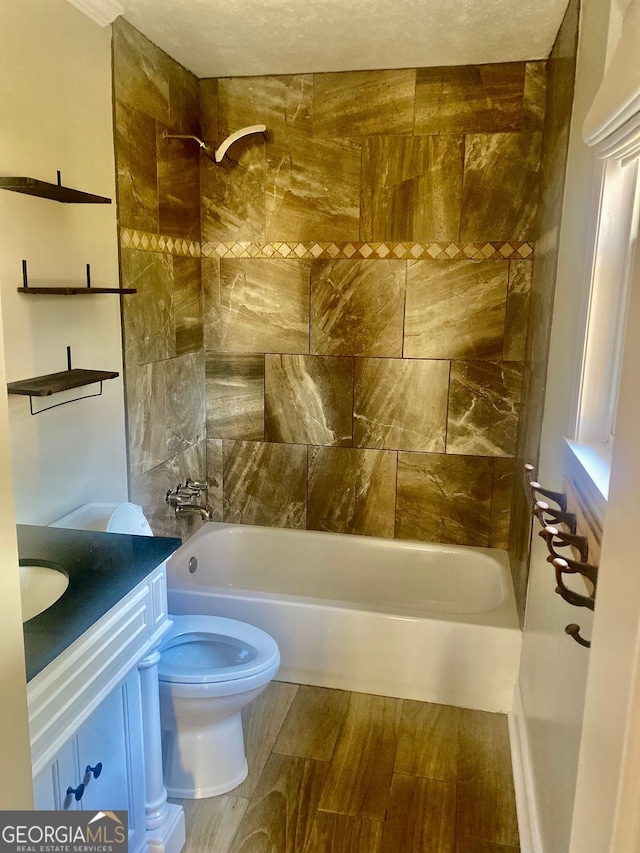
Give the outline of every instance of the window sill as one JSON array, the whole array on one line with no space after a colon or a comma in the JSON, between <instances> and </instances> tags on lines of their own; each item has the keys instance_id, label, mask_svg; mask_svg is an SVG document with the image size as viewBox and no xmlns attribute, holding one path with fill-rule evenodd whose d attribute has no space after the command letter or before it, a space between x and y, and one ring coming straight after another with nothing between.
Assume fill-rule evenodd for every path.
<instances>
[{"instance_id":1,"label":"window sill","mask_svg":"<svg viewBox=\"0 0 640 853\"><path fill-rule=\"evenodd\" d=\"M565 438L567 471L574 481L577 488L583 495L599 522L603 524L607 506L612 455L611 449L608 445L600 444L584 444Z\"/></svg>"}]
</instances>

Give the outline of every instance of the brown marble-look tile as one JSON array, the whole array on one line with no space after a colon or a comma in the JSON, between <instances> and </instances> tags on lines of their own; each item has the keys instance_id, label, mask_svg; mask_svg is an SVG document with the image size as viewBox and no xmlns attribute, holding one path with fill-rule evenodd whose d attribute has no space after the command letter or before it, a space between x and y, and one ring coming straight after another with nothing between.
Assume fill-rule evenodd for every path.
<instances>
[{"instance_id":1,"label":"brown marble-look tile","mask_svg":"<svg viewBox=\"0 0 640 853\"><path fill-rule=\"evenodd\" d=\"M361 142L353 139L310 137L306 131L291 126L284 137L277 135L266 147L266 240L301 241L307 240L330 241L359 240L361 157Z\"/></svg>"},{"instance_id":2,"label":"brown marble-look tile","mask_svg":"<svg viewBox=\"0 0 640 853\"><path fill-rule=\"evenodd\" d=\"M172 274L173 260L171 256L128 249L121 249L121 286L137 288L137 293L128 296L123 302L123 333L125 361L128 366L158 361L173 357L175 353L175 335Z\"/></svg>"},{"instance_id":3,"label":"brown marble-look tile","mask_svg":"<svg viewBox=\"0 0 640 853\"><path fill-rule=\"evenodd\" d=\"M305 848L312 826L327 770L326 762L276 754L272 753L268 759L228 853L246 853L250 850L277 851L281 853L301 853Z\"/></svg>"},{"instance_id":4,"label":"brown marble-look tile","mask_svg":"<svg viewBox=\"0 0 640 853\"><path fill-rule=\"evenodd\" d=\"M533 519L529 499L529 495L525 493L523 485L519 481L518 476L514 485L511 513L512 517L511 521L509 539L509 552L511 573L520 626L523 627L527 598L527 592L529 572L529 556L533 523Z\"/></svg>"},{"instance_id":5,"label":"brown marble-look tile","mask_svg":"<svg viewBox=\"0 0 640 853\"><path fill-rule=\"evenodd\" d=\"M218 136L218 78L198 79L200 115L200 126L201 138L206 142L214 146L217 144Z\"/></svg>"},{"instance_id":6,"label":"brown marble-look tile","mask_svg":"<svg viewBox=\"0 0 640 853\"><path fill-rule=\"evenodd\" d=\"M352 445L353 383L353 359L337 357L293 355L265 355L265 439L272 441L296 444L339 445Z\"/></svg>"},{"instance_id":7,"label":"brown marble-look tile","mask_svg":"<svg viewBox=\"0 0 640 853\"><path fill-rule=\"evenodd\" d=\"M523 118L522 130L538 131L543 129L545 112L547 79L547 61L542 61L526 62L524 87Z\"/></svg>"},{"instance_id":8,"label":"brown marble-look tile","mask_svg":"<svg viewBox=\"0 0 640 853\"><path fill-rule=\"evenodd\" d=\"M206 352L206 387L207 433L208 438L230 438L260 440L264 439L264 356L260 354L256 355L225 355Z\"/></svg>"},{"instance_id":9,"label":"brown marble-look tile","mask_svg":"<svg viewBox=\"0 0 640 853\"><path fill-rule=\"evenodd\" d=\"M336 532L390 537L394 536L394 515L396 480L396 454L390 451L366 450L351 448L314 447L309 449L309 467L308 528Z\"/></svg>"},{"instance_id":10,"label":"brown marble-look tile","mask_svg":"<svg viewBox=\"0 0 640 853\"><path fill-rule=\"evenodd\" d=\"M480 839L517 848L519 843L507 720L505 715L474 711L464 711L461 716L460 731L460 757L458 775L458 798L457 831L460 837Z\"/></svg>"},{"instance_id":11,"label":"brown marble-look tile","mask_svg":"<svg viewBox=\"0 0 640 853\"><path fill-rule=\"evenodd\" d=\"M315 136L352 137L369 136L373 134L384 134L413 133L415 83L416 75L414 68L383 71L362 71L314 74L313 131Z\"/></svg>"},{"instance_id":12,"label":"brown marble-look tile","mask_svg":"<svg viewBox=\"0 0 640 853\"><path fill-rule=\"evenodd\" d=\"M159 213L156 141L156 121L139 110L123 102L115 101L115 146L117 166L118 198L118 216L120 226L154 232L159 232Z\"/></svg>"},{"instance_id":13,"label":"brown marble-look tile","mask_svg":"<svg viewBox=\"0 0 640 853\"><path fill-rule=\"evenodd\" d=\"M448 390L449 386L449 362L401 359L377 359L356 359L354 397L354 446L362 447L410 450L430 452L445 452Z\"/></svg>"},{"instance_id":14,"label":"brown marble-look tile","mask_svg":"<svg viewBox=\"0 0 640 853\"><path fill-rule=\"evenodd\" d=\"M516 443L522 388L522 365L510 363L473 362L453 362L451 369L448 417L447 424L447 453L480 456L515 456Z\"/></svg>"},{"instance_id":15,"label":"brown marble-look tile","mask_svg":"<svg viewBox=\"0 0 640 853\"><path fill-rule=\"evenodd\" d=\"M453 358L502 359L503 349L508 272L508 261L439 261L419 260L408 262L404 349L405 358Z\"/></svg>"},{"instance_id":16,"label":"brown marble-look tile","mask_svg":"<svg viewBox=\"0 0 640 853\"><path fill-rule=\"evenodd\" d=\"M453 783L395 773L393 777L388 808L383 828L383 834L380 853L455 853L456 836L456 785Z\"/></svg>"},{"instance_id":17,"label":"brown marble-look tile","mask_svg":"<svg viewBox=\"0 0 640 853\"><path fill-rule=\"evenodd\" d=\"M402 353L402 345L406 265L404 261L386 260L343 260L325 261L311 261L311 352L321 354L399 357Z\"/></svg>"},{"instance_id":18,"label":"brown marble-look tile","mask_svg":"<svg viewBox=\"0 0 640 853\"><path fill-rule=\"evenodd\" d=\"M223 439L217 439L207 438L206 443L206 479L209 485L207 493L207 504L211 512L211 520L216 521L223 521Z\"/></svg>"},{"instance_id":19,"label":"brown marble-look tile","mask_svg":"<svg viewBox=\"0 0 640 853\"><path fill-rule=\"evenodd\" d=\"M309 298L310 280L309 261L284 259L224 259L220 260L220 294L221 350L236 352L309 353Z\"/></svg>"},{"instance_id":20,"label":"brown marble-look tile","mask_svg":"<svg viewBox=\"0 0 640 853\"><path fill-rule=\"evenodd\" d=\"M515 466L514 460L505 458L495 458L494 467L489 547L507 549L509 545L509 537L514 488Z\"/></svg>"},{"instance_id":21,"label":"brown marble-look tile","mask_svg":"<svg viewBox=\"0 0 640 853\"><path fill-rule=\"evenodd\" d=\"M156 362L127 368L125 373L126 387L128 444L129 452L129 469L131 478L136 478L167 459L166 432L165 378L164 362Z\"/></svg>"},{"instance_id":22,"label":"brown marble-look tile","mask_svg":"<svg viewBox=\"0 0 640 853\"><path fill-rule=\"evenodd\" d=\"M424 68L417 70L415 134L432 134L458 132L475 133L499 132L520 130L523 116L523 103L525 76L525 62Z\"/></svg>"},{"instance_id":23,"label":"brown marble-look tile","mask_svg":"<svg viewBox=\"0 0 640 853\"><path fill-rule=\"evenodd\" d=\"M505 361L520 361L524 360L529 314L529 308L532 277L533 262L524 260L509 261L509 282L506 309L503 357Z\"/></svg>"},{"instance_id":24,"label":"brown marble-look tile","mask_svg":"<svg viewBox=\"0 0 640 853\"><path fill-rule=\"evenodd\" d=\"M387 136L366 138L363 144L361 240L435 241L455 239L459 232L463 169L463 137L442 135L419 137Z\"/></svg>"},{"instance_id":25,"label":"brown marble-look tile","mask_svg":"<svg viewBox=\"0 0 640 853\"><path fill-rule=\"evenodd\" d=\"M404 700L394 769L396 773L403 773L450 782L457 781L459 709L455 707L410 700Z\"/></svg>"},{"instance_id":26,"label":"brown marble-look tile","mask_svg":"<svg viewBox=\"0 0 640 853\"><path fill-rule=\"evenodd\" d=\"M480 546L489 546L493 461L487 458L399 452L398 457L398 476L396 514L396 538Z\"/></svg>"},{"instance_id":27,"label":"brown marble-look tile","mask_svg":"<svg viewBox=\"0 0 640 853\"><path fill-rule=\"evenodd\" d=\"M254 240L263 241L265 237L265 170L264 141L251 138L248 142L240 141L233 146L233 162L216 164L202 154L200 166L202 242L242 240Z\"/></svg>"},{"instance_id":28,"label":"brown marble-look tile","mask_svg":"<svg viewBox=\"0 0 640 853\"><path fill-rule=\"evenodd\" d=\"M323 688L314 686L300 685L293 702L285 719L273 749L277 753L322 761L330 760L348 709L350 695L347 691Z\"/></svg>"},{"instance_id":29,"label":"brown marble-look tile","mask_svg":"<svg viewBox=\"0 0 640 853\"><path fill-rule=\"evenodd\" d=\"M170 132L177 133L191 133L200 136L199 107L199 81L193 74L170 57L166 69L169 85L169 124ZM192 145L197 153L198 148L196 143L192 141Z\"/></svg>"},{"instance_id":30,"label":"brown marble-look tile","mask_svg":"<svg viewBox=\"0 0 640 853\"><path fill-rule=\"evenodd\" d=\"M520 240L535 239L539 191L538 184L541 153L541 133L499 133L501 134L471 135L466 136L463 194L460 237L462 241Z\"/></svg>"},{"instance_id":31,"label":"brown marble-look tile","mask_svg":"<svg viewBox=\"0 0 640 853\"><path fill-rule=\"evenodd\" d=\"M198 515L176 517L175 512L166 502L165 497L168 490L175 489L177 483L183 482L189 477L193 479L204 479L206 467L206 453L205 442L201 442L172 458L168 459L140 476L131 479L131 500L141 505L155 535L168 536L175 536L185 539L197 531L203 522Z\"/></svg>"},{"instance_id":32,"label":"brown marble-look tile","mask_svg":"<svg viewBox=\"0 0 640 853\"><path fill-rule=\"evenodd\" d=\"M176 355L183 355L189 352L195 352L203 349L203 321L201 275L200 259L174 256L173 261L174 305Z\"/></svg>"},{"instance_id":33,"label":"brown marble-look tile","mask_svg":"<svg viewBox=\"0 0 640 853\"><path fill-rule=\"evenodd\" d=\"M304 529L306 525L307 459L307 446L238 441L225 441L223 445L224 459L224 520L228 522Z\"/></svg>"},{"instance_id":34,"label":"brown marble-look tile","mask_svg":"<svg viewBox=\"0 0 640 853\"><path fill-rule=\"evenodd\" d=\"M352 693L350 697L349 710L330 763L326 782L318 807L323 811L382 820L385 816L393 772L396 743L400 720L402 703L399 699L364 694Z\"/></svg>"},{"instance_id":35,"label":"brown marble-look tile","mask_svg":"<svg viewBox=\"0 0 640 853\"><path fill-rule=\"evenodd\" d=\"M158 167L159 228L161 234L200 241L200 207L199 148L192 140L164 140L161 133L172 130L158 123L156 140Z\"/></svg>"},{"instance_id":36,"label":"brown marble-look tile","mask_svg":"<svg viewBox=\"0 0 640 853\"><path fill-rule=\"evenodd\" d=\"M112 25L113 39L113 74L114 96L116 100L126 103L162 122L167 123L169 119L169 85L168 64L174 62L168 56L122 17L117 17Z\"/></svg>"},{"instance_id":37,"label":"brown marble-look tile","mask_svg":"<svg viewBox=\"0 0 640 853\"><path fill-rule=\"evenodd\" d=\"M173 457L190 447L205 440L206 411L205 390L205 369L203 352L189 354L165 361L167 444L167 456Z\"/></svg>"},{"instance_id":38,"label":"brown marble-look tile","mask_svg":"<svg viewBox=\"0 0 640 853\"><path fill-rule=\"evenodd\" d=\"M286 140L287 130L294 127L312 136L313 74L297 74L293 75L223 78L218 81L218 119L220 136L228 134L241 127L261 123L267 124L267 137L270 143L274 138L280 141Z\"/></svg>"},{"instance_id":39,"label":"brown marble-look tile","mask_svg":"<svg viewBox=\"0 0 640 853\"><path fill-rule=\"evenodd\" d=\"M220 263L217 257L211 258L201 257L201 266L203 313L203 329L204 349L208 352L218 352L222 350L221 335Z\"/></svg>"}]
</instances>

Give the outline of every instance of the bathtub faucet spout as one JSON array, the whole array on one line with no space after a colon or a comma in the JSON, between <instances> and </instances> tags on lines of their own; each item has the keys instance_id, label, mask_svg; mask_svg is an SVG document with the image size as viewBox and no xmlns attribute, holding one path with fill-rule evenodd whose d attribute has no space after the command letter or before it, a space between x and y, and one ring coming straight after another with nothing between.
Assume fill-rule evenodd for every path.
<instances>
[{"instance_id":1,"label":"bathtub faucet spout","mask_svg":"<svg viewBox=\"0 0 640 853\"><path fill-rule=\"evenodd\" d=\"M176 506L175 512L177 517L196 514L200 515L201 518L206 521L210 520L210 511L204 506L193 504L183 504Z\"/></svg>"}]
</instances>

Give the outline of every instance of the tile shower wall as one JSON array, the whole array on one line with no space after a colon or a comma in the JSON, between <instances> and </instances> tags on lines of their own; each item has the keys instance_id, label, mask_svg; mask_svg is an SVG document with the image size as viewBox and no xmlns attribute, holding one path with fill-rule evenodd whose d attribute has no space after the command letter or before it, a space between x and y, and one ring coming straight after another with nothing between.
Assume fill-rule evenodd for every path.
<instances>
[{"instance_id":1,"label":"tile shower wall","mask_svg":"<svg viewBox=\"0 0 640 853\"><path fill-rule=\"evenodd\" d=\"M537 463L542 423L549 343L558 258L558 250L575 73L579 15L579 0L571 0L548 63L548 85L541 168L541 208L530 298L531 308L526 339L523 379L522 411L517 438L517 464L509 548L516 598L522 620L526 601L531 533L531 508L523 477L524 462Z\"/></svg>"},{"instance_id":2,"label":"tile shower wall","mask_svg":"<svg viewBox=\"0 0 640 853\"><path fill-rule=\"evenodd\" d=\"M203 478L206 470L204 353L200 251L199 168L197 148L181 141L164 142L162 132L199 133L198 85L197 79L120 18L113 24L114 103L119 225L121 229L121 286L137 288L137 293L122 299L125 381L127 405L130 498L143 507L156 534L186 536L199 522L182 519L178 523L164 501L165 492L187 477Z\"/></svg>"},{"instance_id":3,"label":"tile shower wall","mask_svg":"<svg viewBox=\"0 0 640 853\"><path fill-rule=\"evenodd\" d=\"M264 122L268 136L252 136L229 150L234 162L216 165L203 158L200 171L208 476L223 485L215 516L228 521L506 548L508 539L533 264L546 77L545 62L462 67L200 80L201 133L215 143L239 127ZM130 241L154 227L131 222ZM144 382L152 388L153 372L145 363Z\"/></svg>"}]
</instances>

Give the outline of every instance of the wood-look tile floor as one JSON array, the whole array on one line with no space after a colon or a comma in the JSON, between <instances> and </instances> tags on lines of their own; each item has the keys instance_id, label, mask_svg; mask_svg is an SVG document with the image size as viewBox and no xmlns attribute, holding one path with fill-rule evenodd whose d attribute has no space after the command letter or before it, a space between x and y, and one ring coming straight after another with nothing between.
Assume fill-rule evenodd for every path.
<instances>
[{"instance_id":1,"label":"wood-look tile floor","mask_svg":"<svg viewBox=\"0 0 640 853\"><path fill-rule=\"evenodd\" d=\"M208 799L184 801L188 836L185 853L520 853L506 716L414 701L275 682L246 710L244 726L249 772L247 779L229 794Z\"/></svg>"}]
</instances>

